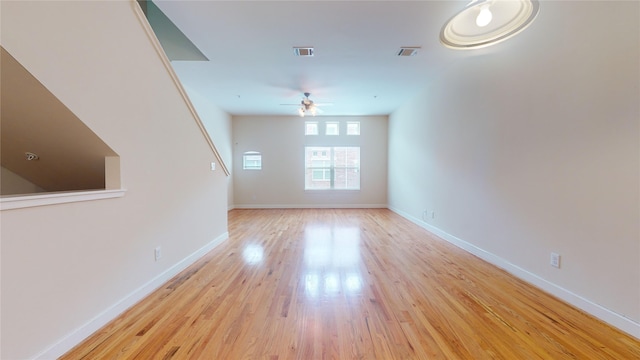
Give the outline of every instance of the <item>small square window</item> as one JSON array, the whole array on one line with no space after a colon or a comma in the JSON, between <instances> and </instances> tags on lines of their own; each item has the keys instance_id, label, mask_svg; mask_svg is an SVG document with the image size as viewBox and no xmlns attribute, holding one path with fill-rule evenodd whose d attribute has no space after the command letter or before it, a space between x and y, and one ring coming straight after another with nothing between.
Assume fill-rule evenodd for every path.
<instances>
[{"instance_id":1,"label":"small square window","mask_svg":"<svg viewBox=\"0 0 640 360\"><path fill-rule=\"evenodd\" d=\"M307 121L306 123L305 121L305 135L318 135L319 133L318 126L318 122Z\"/></svg>"},{"instance_id":2,"label":"small square window","mask_svg":"<svg viewBox=\"0 0 640 360\"><path fill-rule=\"evenodd\" d=\"M253 151L248 151L243 154L243 169L246 170L261 170L262 167L261 162L261 153Z\"/></svg>"},{"instance_id":3,"label":"small square window","mask_svg":"<svg viewBox=\"0 0 640 360\"><path fill-rule=\"evenodd\" d=\"M339 135L339 122L326 122L326 126L325 133L327 135Z\"/></svg>"},{"instance_id":4,"label":"small square window","mask_svg":"<svg viewBox=\"0 0 640 360\"><path fill-rule=\"evenodd\" d=\"M360 122L356 122L351 121L347 122L347 135L360 135Z\"/></svg>"}]
</instances>

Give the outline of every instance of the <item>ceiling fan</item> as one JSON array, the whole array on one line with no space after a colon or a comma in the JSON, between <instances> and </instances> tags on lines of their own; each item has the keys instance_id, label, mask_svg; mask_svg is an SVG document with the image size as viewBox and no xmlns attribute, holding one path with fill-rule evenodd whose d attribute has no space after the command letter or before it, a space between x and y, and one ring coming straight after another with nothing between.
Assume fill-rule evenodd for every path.
<instances>
[{"instance_id":1,"label":"ceiling fan","mask_svg":"<svg viewBox=\"0 0 640 360\"><path fill-rule=\"evenodd\" d=\"M311 94L309 92L305 92L304 97L299 104L280 104L283 105L292 105L299 106L298 110L299 116L303 117L307 114L314 116L318 113L320 113L323 111L318 106L324 106L333 105L330 103L316 103L308 98Z\"/></svg>"}]
</instances>

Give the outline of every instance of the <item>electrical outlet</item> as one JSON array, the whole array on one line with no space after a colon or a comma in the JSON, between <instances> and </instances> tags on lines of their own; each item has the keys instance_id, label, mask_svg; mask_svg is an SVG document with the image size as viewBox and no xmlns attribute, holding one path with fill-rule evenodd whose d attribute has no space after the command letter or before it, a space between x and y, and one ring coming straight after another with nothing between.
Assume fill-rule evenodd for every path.
<instances>
[{"instance_id":1,"label":"electrical outlet","mask_svg":"<svg viewBox=\"0 0 640 360\"><path fill-rule=\"evenodd\" d=\"M428 219L435 219L435 211L429 211L428 209L424 209L422 215L422 220L426 222L430 220Z\"/></svg>"},{"instance_id":2,"label":"electrical outlet","mask_svg":"<svg viewBox=\"0 0 640 360\"><path fill-rule=\"evenodd\" d=\"M154 251L155 261L157 261L161 258L162 254L161 251L161 247L156 247Z\"/></svg>"},{"instance_id":3,"label":"electrical outlet","mask_svg":"<svg viewBox=\"0 0 640 360\"><path fill-rule=\"evenodd\" d=\"M216 166L215 162L211 162L211 171L215 171Z\"/></svg>"},{"instance_id":4,"label":"electrical outlet","mask_svg":"<svg viewBox=\"0 0 640 360\"><path fill-rule=\"evenodd\" d=\"M560 268L561 261L561 257L559 254L555 253L551 253L550 258L550 265L557 268Z\"/></svg>"}]
</instances>

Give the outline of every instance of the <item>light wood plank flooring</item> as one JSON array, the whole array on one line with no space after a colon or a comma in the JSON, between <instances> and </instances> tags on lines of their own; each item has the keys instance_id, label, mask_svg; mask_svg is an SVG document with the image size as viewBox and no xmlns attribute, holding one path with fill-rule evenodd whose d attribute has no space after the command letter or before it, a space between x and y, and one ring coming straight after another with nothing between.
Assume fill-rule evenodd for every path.
<instances>
[{"instance_id":1,"label":"light wood plank flooring","mask_svg":"<svg viewBox=\"0 0 640 360\"><path fill-rule=\"evenodd\" d=\"M386 209L291 209L287 210L234 210L229 213L229 239L147 298L65 355L65 359L428 359L640 359L640 342L618 331L463 251L441 240L432 238L427 232Z\"/></svg>"}]
</instances>

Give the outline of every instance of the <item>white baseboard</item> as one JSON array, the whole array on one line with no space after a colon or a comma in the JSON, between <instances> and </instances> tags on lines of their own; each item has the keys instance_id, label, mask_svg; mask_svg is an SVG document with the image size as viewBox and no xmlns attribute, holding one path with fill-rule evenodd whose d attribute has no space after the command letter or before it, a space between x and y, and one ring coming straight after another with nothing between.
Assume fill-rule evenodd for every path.
<instances>
[{"instance_id":1,"label":"white baseboard","mask_svg":"<svg viewBox=\"0 0 640 360\"><path fill-rule=\"evenodd\" d=\"M306 209L317 208L322 208L326 209L331 208L339 208L352 209L356 208L360 209L375 208L387 208L387 204L243 204L241 205L234 205L233 209L291 209L302 208Z\"/></svg>"},{"instance_id":2,"label":"white baseboard","mask_svg":"<svg viewBox=\"0 0 640 360\"><path fill-rule=\"evenodd\" d=\"M397 209L389 208L392 211L412 222L425 229L434 235L462 249L479 257L484 260L541 289L578 308L636 338L640 339L640 323L634 321L624 316L610 310L585 298L544 279L537 275L519 267L494 254L488 252L476 246L443 231L417 218Z\"/></svg>"},{"instance_id":3,"label":"white baseboard","mask_svg":"<svg viewBox=\"0 0 640 360\"><path fill-rule=\"evenodd\" d=\"M56 343L33 357L33 359L56 359L71 349L92 334L104 326L119 315L140 301L182 271L220 244L230 236L227 231L209 243L151 280L96 316L85 324L61 339Z\"/></svg>"}]
</instances>

